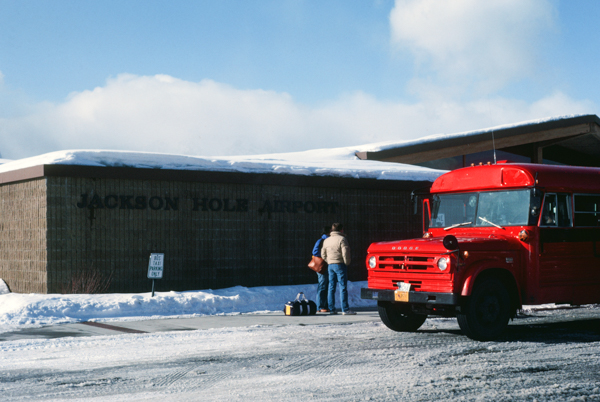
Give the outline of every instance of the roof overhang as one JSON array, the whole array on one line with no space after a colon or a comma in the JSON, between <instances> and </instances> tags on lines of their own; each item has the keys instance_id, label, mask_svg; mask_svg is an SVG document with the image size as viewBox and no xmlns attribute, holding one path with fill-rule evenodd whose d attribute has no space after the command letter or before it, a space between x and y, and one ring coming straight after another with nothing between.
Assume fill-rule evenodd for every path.
<instances>
[{"instance_id":1,"label":"roof overhang","mask_svg":"<svg viewBox=\"0 0 600 402\"><path fill-rule=\"evenodd\" d=\"M586 115L569 118L564 118L538 123L528 123L507 128L491 129L483 131L444 137L438 140L422 141L412 143L374 152L357 152L356 156L361 159L413 164L490 150L517 147L530 144L541 151L544 147L558 145L586 155L600 157L600 118L595 115Z\"/></svg>"}]
</instances>

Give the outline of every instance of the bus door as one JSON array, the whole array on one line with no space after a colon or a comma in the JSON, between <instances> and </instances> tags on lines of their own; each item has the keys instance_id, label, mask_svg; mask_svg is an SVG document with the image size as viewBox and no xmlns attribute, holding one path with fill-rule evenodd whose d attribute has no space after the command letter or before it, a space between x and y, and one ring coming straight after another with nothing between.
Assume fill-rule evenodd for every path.
<instances>
[{"instance_id":1,"label":"bus door","mask_svg":"<svg viewBox=\"0 0 600 402\"><path fill-rule=\"evenodd\" d=\"M539 280L542 302L546 301L570 303L573 299L574 286L584 279L578 271L585 258L582 254L582 244L578 240L572 224L571 215L571 198L569 194L551 193L545 193L540 222L540 241Z\"/></svg>"},{"instance_id":2,"label":"bus door","mask_svg":"<svg viewBox=\"0 0 600 402\"><path fill-rule=\"evenodd\" d=\"M586 258L578 268L585 286L581 290L583 293L588 288L595 284L595 293L597 293L597 287L600 282L600 194L574 194L574 228L583 246L581 252L581 257ZM594 292L594 289L590 289L589 292ZM597 301L598 296L594 297Z\"/></svg>"}]
</instances>

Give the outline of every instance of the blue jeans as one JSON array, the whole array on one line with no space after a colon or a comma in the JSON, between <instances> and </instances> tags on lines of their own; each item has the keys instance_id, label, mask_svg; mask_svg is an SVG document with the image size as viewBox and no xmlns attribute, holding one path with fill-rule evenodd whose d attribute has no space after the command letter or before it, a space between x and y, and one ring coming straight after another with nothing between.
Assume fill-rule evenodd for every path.
<instances>
[{"instance_id":1,"label":"blue jeans","mask_svg":"<svg viewBox=\"0 0 600 402\"><path fill-rule=\"evenodd\" d=\"M344 264L330 264L328 268L329 274L329 284L328 299L330 311L335 311L335 295L337 282L340 286L341 309L343 313L349 310L347 283L347 266Z\"/></svg>"},{"instance_id":2,"label":"blue jeans","mask_svg":"<svg viewBox=\"0 0 600 402\"><path fill-rule=\"evenodd\" d=\"M323 269L322 273L317 273L318 277L318 285L316 298L316 302L318 309L328 309L328 296L329 276L328 271L324 270Z\"/></svg>"}]
</instances>

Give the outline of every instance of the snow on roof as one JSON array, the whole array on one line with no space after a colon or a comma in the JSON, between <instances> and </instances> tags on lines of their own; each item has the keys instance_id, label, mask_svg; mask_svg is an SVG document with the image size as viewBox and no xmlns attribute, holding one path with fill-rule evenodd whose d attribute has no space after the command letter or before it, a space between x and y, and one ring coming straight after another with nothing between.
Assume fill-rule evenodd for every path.
<instances>
[{"instance_id":1,"label":"snow on roof","mask_svg":"<svg viewBox=\"0 0 600 402\"><path fill-rule=\"evenodd\" d=\"M161 169L208 171L258 173L287 174L310 176L327 176L409 181L433 181L445 171L404 164L374 161L362 161L354 155L359 150L354 146L344 148L320 149L301 152L242 156L212 157L192 156L142 152L98 150L69 150L53 152L33 157L8 162L0 166L1 173L42 165L77 165L107 167L125 167Z\"/></svg>"},{"instance_id":2,"label":"snow on roof","mask_svg":"<svg viewBox=\"0 0 600 402\"><path fill-rule=\"evenodd\" d=\"M587 115L564 115L497 126L484 129L451 134L436 134L413 140L380 142L351 147L312 150L300 152L257 155L215 157L178 155L146 152L95 150L71 150L59 151L19 160L0 160L0 173L41 165L77 165L107 167L126 167L160 169L256 173L291 174L309 176L326 176L409 181L432 181L447 171L426 168L413 165L367 160L361 160L356 156L356 152L374 152L478 135L486 133L586 116Z\"/></svg>"},{"instance_id":3,"label":"snow on roof","mask_svg":"<svg viewBox=\"0 0 600 402\"><path fill-rule=\"evenodd\" d=\"M312 150L300 152L258 155L212 157L204 156L192 156L129 151L91 150L71 150L59 151L19 160L0 160L0 173L41 165L78 165L106 167L112 166L161 169L233 172L287 174L310 176L326 176L409 181L433 181L446 171L426 168L413 165L367 160L361 160L356 156L356 152L374 152L478 135L491 132L552 122L580 117L584 117L589 115L574 114L570 115L558 116L497 126L484 129L451 134L436 134L413 140L380 142L351 147Z\"/></svg>"}]
</instances>

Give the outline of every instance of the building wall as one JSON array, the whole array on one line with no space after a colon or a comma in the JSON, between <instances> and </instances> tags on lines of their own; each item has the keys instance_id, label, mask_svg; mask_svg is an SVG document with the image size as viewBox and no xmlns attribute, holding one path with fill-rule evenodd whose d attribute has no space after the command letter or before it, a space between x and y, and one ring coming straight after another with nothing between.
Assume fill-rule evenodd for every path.
<instances>
[{"instance_id":1,"label":"building wall","mask_svg":"<svg viewBox=\"0 0 600 402\"><path fill-rule=\"evenodd\" d=\"M244 286L286 285L316 282L316 275L306 267L314 243L319 237L323 226L343 221L353 251L349 277L351 281L366 280L364 260L370 242L421 236L420 217L412 214L410 191L425 183L345 179L274 175L186 173L122 168L93 168L57 166L41 166L0 178L0 228L0 276L14 292L65 293L72 291L72 284L86 274L97 273L102 283L110 283L107 292L142 292L151 290L151 281L146 277L150 253L165 253L165 278L156 281L156 291L185 290Z\"/></svg>"},{"instance_id":2,"label":"building wall","mask_svg":"<svg viewBox=\"0 0 600 402\"><path fill-rule=\"evenodd\" d=\"M46 235L47 231L46 220L46 180L42 178L36 180L0 185L0 278L4 280L13 292L33 293L47 293L46 263Z\"/></svg>"},{"instance_id":3,"label":"building wall","mask_svg":"<svg viewBox=\"0 0 600 402\"><path fill-rule=\"evenodd\" d=\"M409 189L394 190L398 182L389 182L389 189L373 189L326 186L306 186L257 184L243 181L236 183L213 183L193 181L147 180L99 178L48 177L48 292L64 292L77 274L87 271L99 272L104 278L113 277L108 292L143 292L151 290L151 280L146 278L150 253L165 253L164 278L155 281L156 291L221 288L239 285L246 286L286 285L316 282L316 275L306 267L314 244L319 237L323 226L336 222L343 222L352 248L353 261L349 270L349 280L366 280L365 258L368 245L372 242L421 236L421 218L412 214Z\"/></svg>"}]
</instances>

